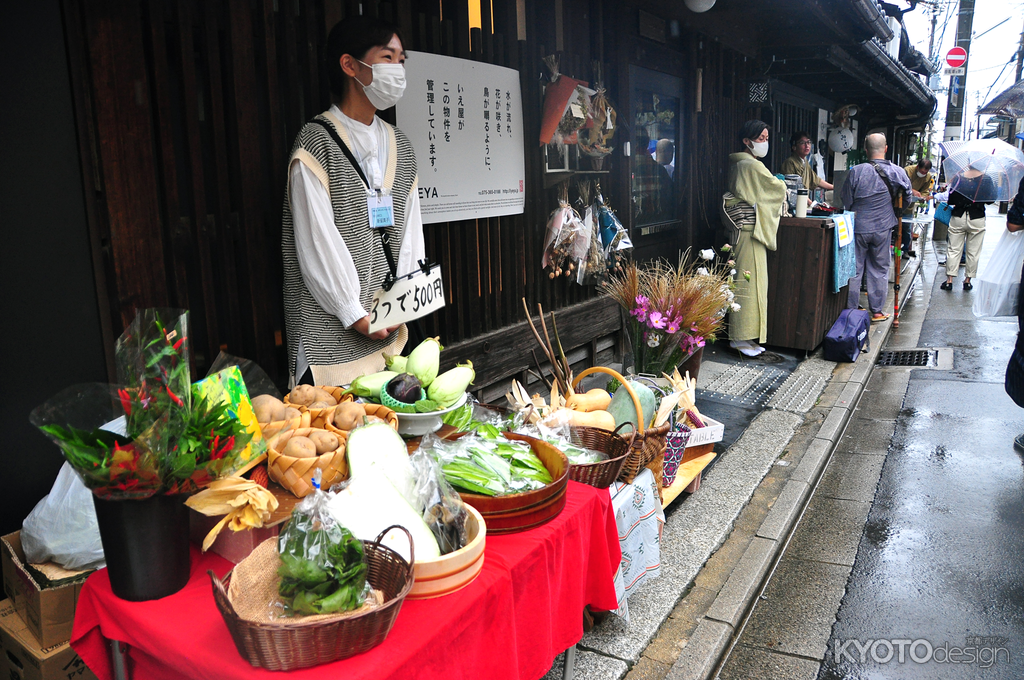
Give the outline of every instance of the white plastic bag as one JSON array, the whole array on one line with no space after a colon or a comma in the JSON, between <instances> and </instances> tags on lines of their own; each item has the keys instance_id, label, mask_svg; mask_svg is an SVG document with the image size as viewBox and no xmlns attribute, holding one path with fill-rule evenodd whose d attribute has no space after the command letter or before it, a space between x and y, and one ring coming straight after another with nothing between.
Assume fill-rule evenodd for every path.
<instances>
[{"instance_id":1,"label":"white plastic bag","mask_svg":"<svg viewBox=\"0 0 1024 680\"><path fill-rule=\"evenodd\" d=\"M978 317L1003 316L1013 316L1017 314L1017 304L1021 280L1021 270L1024 263L1024 231L1013 232L1005 231L1001 237L991 257L974 280L974 293L973 314Z\"/></svg>"},{"instance_id":2,"label":"white plastic bag","mask_svg":"<svg viewBox=\"0 0 1024 680\"><path fill-rule=\"evenodd\" d=\"M34 564L52 561L70 570L83 570L104 567L105 561L92 495L70 465L66 461L61 468L49 494L40 500L22 524L21 541L28 563Z\"/></svg>"}]
</instances>

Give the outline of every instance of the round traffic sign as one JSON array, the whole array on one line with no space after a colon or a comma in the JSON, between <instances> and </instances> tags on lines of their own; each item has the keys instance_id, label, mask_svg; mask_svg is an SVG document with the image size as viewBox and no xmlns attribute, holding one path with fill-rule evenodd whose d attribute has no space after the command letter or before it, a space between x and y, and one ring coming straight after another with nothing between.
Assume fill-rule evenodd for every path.
<instances>
[{"instance_id":1,"label":"round traffic sign","mask_svg":"<svg viewBox=\"0 0 1024 680\"><path fill-rule=\"evenodd\" d=\"M950 49L946 56L946 61L949 66L955 68L963 66L967 59L967 51L963 48L958 46Z\"/></svg>"}]
</instances>

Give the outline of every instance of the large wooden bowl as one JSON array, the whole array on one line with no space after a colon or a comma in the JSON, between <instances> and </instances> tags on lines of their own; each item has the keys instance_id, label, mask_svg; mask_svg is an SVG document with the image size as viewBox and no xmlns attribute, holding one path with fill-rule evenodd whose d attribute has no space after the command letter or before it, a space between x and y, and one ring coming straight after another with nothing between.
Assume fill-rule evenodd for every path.
<instances>
[{"instance_id":1,"label":"large wooden bowl","mask_svg":"<svg viewBox=\"0 0 1024 680\"><path fill-rule=\"evenodd\" d=\"M522 493L493 497L465 492L459 492L463 501L477 509L485 520L488 532L494 535L512 533L526 530L547 522L559 514L564 507L568 478L569 463L564 454L551 444L533 437L511 433L503 433L507 439L527 442L555 480L541 489Z\"/></svg>"},{"instance_id":2,"label":"large wooden bowl","mask_svg":"<svg viewBox=\"0 0 1024 680\"><path fill-rule=\"evenodd\" d=\"M466 504L468 514L466 525L468 544L459 550L437 558L416 561L414 568L415 581L412 589L407 597L411 599L424 599L440 597L456 591L469 585L479 574L483 567L485 543L487 530L486 523L479 511Z\"/></svg>"}]
</instances>

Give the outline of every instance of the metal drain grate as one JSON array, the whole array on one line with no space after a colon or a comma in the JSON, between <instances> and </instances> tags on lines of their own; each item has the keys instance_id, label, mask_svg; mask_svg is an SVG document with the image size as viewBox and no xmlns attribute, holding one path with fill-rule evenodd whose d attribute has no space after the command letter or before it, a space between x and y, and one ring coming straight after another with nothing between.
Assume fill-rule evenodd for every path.
<instances>
[{"instance_id":1,"label":"metal drain grate","mask_svg":"<svg viewBox=\"0 0 1024 680\"><path fill-rule=\"evenodd\" d=\"M755 375L747 370L739 370L740 364L737 369L728 371L710 384L707 389L697 389L698 399L710 401L734 406L759 408L765 405L791 372L777 368L758 368Z\"/></svg>"},{"instance_id":2,"label":"metal drain grate","mask_svg":"<svg viewBox=\"0 0 1024 680\"><path fill-rule=\"evenodd\" d=\"M880 352L876 364L883 367L895 367L926 368L942 370L948 370L952 368L952 348L916 348L903 350L888 350Z\"/></svg>"}]
</instances>

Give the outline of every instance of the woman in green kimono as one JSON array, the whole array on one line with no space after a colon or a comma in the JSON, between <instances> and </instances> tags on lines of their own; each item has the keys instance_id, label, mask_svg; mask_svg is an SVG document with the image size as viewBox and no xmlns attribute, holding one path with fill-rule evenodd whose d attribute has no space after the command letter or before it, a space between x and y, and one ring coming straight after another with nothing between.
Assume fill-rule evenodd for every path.
<instances>
[{"instance_id":1,"label":"woman in green kimono","mask_svg":"<svg viewBox=\"0 0 1024 680\"><path fill-rule=\"evenodd\" d=\"M767 329L767 250L776 250L776 238L782 205L786 197L786 184L772 174L759 159L768 154L768 125L759 119L745 122L739 134L744 150L730 155L728 190L733 196L726 199L726 210L746 204L743 217L735 223L739 230L734 256L736 263L735 292L739 309L734 308L729 317L730 346L747 356L757 356L765 350L759 343L765 342Z\"/></svg>"}]
</instances>

